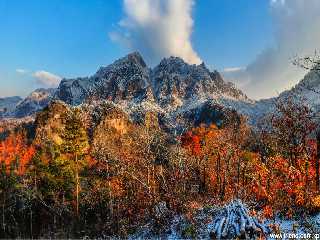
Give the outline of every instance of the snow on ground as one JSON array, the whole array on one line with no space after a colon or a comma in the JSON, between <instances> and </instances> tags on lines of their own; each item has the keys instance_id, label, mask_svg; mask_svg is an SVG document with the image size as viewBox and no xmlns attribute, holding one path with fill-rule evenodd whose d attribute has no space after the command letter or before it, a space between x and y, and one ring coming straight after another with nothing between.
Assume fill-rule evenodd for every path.
<instances>
[{"instance_id":1,"label":"snow on ground","mask_svg":"<svg viewBox=\"0 0 320 240\"><path fill-rule=\"evenodd\" d=\"M162 219L165 218L165 224L161 225L158 224L159 220L152 220L146 225L142 227L134 234L129 237L129 239L167 239L171 240L184 239L213 239L211 238L233 239L242 237L251 238L255 238L264 234L268 234L270 230L267 224L260 222L257 218L250 215L247 206L238 200L236 200L222 207L211 206L207 206L194 210L192 216L188 215L176 215L171 219L166 215L161 216Z\"/></svg>"},{"instance_id":2,"label":"snow on ground","mask_svg":"<svg viewBox=\"0 0 320 240\"><path fill-rule=\"evenodd\" d=\"M313 216L311 216L300 217L295 219L286 219L277 217L275 220L271 220L267 221L267 225L268 224L276 225L278 227L270 234L269 234L267 239L277 239L281 238L286 239L294 238L299 239L313 239L320 238L320 213L317 214Z\"/></svg>"}]
</instances>

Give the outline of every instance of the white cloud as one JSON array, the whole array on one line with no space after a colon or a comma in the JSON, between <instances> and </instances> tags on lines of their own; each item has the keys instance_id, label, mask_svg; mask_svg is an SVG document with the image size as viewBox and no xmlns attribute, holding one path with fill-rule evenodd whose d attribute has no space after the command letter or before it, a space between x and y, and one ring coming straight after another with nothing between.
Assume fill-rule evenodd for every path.
<instances>
[{"instance_id":1,"label":"white cloud","mask_svg":"<svg viewBox=\"0 0 320 240\"><path fill-rule=\"evenodd\" d=\"M20 69L16 69L16 72L20 74L25 74L29 71L28 70L19 68Z\"/></svg>"},{"instance_id":2,"label":"white cloud","mask_svg":"<svg viewBox=\"0 0 320 240\"><path fill-rule=\"evenodd\" d=\"M245 68L243 67L231 67L227 68L224 68L223 71L224 73L237 72L245 70Z\"/></svg>"},{"instance_id":3,"label":"white cloud","mask_svg":"<svg viewBox=\"0 0 320 240\"><path fill-rule=\"evenodd\" d=\"M194 0L124 0L124 10L126 15L119 23L120 30L109 34L110 39L119 43L135 51L140 51L147 61L149 63L153 65L159 62L163 57L176 56L183 58L186 62L198 64L202 61L192 47L191 36L193 27L192 10L194 4Z\"/></svg>"},{"instance_id":4,"label":"white cloud","mask_svg":"<svg viewBox=\"0 0 320 240\"><path fill-rule=\"evenodd\" d=\"M273 5L280 4L284 5L286 0L271 0L271 4Z\"/></svg>"},{"instance_id":5,"label":"white cloud","mask_svg":"<svg viewBox=\"0 0 320 240\"><path fill-rule=\"evenodd\" d=\"M315 50L319 50L320 46L320 0L270 0L270 6L275 29L275 46L262 52L261 54L257 56L256 60L248 66L244 72L235 72L232 78L237 83L243 86L243 90L251 97L258 98L262 98L274 96L278 93L291 87L304 77L305 71L294 66L290 63L296 55L303 56L313 54Z\"/></svg>"},{"instance_id":6,"label":"white cloud","mask_svg":"<svg viewBox=\"0 0 320 240\"><path fill-rule=\"evenodd\" d=\"M62 78L61 77L54 74L46 71L41 70L33 73L32 76L36 78L39 84L44 85L47 87L57 87L60 82Z\"/></svg>"}]
</instances>

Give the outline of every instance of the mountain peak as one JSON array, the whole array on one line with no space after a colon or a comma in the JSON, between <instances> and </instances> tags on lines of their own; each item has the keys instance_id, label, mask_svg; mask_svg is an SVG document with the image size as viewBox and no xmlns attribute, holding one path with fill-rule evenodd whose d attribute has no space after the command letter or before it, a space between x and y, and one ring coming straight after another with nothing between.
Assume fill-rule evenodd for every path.
<instances>
[{"instance_id":1,"label":"mountain peak","mask_svg":"<svg viewBox=\"0 0 320 240\"><path fill-rule=\"evenodd\" d=\"M145 68L146 66L147 68L147 66L142 56L139 52L134 52L129 54L124 58L126 58L131 62L133 62L139 65L140 65Z\"/></svg>"},{"instance_id":2,"label":"mountain peak","mask_svg":"<svg viewBox=\"0 0 320 240\"><path fill-rule=\"evenodd\" d=\"M103 69L107 69L125 66L130 65L134 66L138 66L142 68L146 68L147 66L142 56L139 52L132 52L134 53L130 53L124 57L121 58L113 62L112 64L105 67L100 68Z\"/></svg>"},{"instance_id":3,"label":"mountain peak","mask_svg":"<svg viewBox=\"0 0 320 240\"><path fill-rule=\"evenodd\" d=\"M182 58L178 57L171 56L167 58L163 58L160 62L159 65L154 68L160 67L171 66L171 68L176 68L180 66L180 67L183 66L188 66L189 64L185 62Z\"/></svg>"},{"instance_id":4,"label":"mountain peak","mask_svg":"<svg viewBox=\"0 0 320 240\"><path fill-rule=\"evenodd\" d=\"M105 67L101 67L97 72L95 75L98 77L102 77L109 73L111 71L118 71L122 69L134 68L138 68L142 69L142 71L147 68L147 66L143 58L139 52L134 52L127 55L126 56L115 61L111 64Z\"/></svg>"}]
</instances>

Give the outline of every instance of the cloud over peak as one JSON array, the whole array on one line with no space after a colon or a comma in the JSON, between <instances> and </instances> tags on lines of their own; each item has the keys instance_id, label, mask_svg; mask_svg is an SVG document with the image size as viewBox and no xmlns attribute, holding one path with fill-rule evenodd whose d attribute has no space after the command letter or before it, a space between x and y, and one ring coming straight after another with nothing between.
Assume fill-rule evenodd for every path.
<instances>
[{"instance_id":1,"label":"cloud over peak","mask_svg":"<svg viewBox=\"0 0 320 240\"><path fill-rule=\"evenodd\" d=\"M182 58L189 63L200 64L201 60L198 55L193 49L191 41L191 36L193 28L192 9L194 4L194 0L123 0L125 16L119 23L119 30L115 32L110 33L109 36L112 40L126 46L132 50L139 50L148 62L153 65L159 62L162 58L172 56L177 56Z\"/></svg>"},{"instance_id":2,"label":"cloud over peak","mask_svg":"<svg viewBox=\"0 0 320 240\"><path fill-rule=\"evenodd\" d=\"M38 83L47 87L57 87L60 82L62 78L61 77L49 72L42 70L41 70L33 73L32 76L36 78Z\"/></svg>"}]
</instances>

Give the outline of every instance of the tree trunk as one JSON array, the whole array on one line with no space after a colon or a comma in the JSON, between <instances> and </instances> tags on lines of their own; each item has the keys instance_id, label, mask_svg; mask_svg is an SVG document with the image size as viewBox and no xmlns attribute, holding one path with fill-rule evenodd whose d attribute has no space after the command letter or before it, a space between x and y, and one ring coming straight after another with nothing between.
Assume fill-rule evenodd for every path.
<instances>
[{"instance_id":1,"label":"tree trunk","mask_svg":"<svg viewBox=\"0 0 320 240\"><path fill-rule=\"evenodd\" d=\"M5 232L6 225L5 222L5 197L6 197L4 193L4 197L2 207L2 224L3 232Z\"/></svg>"},{"instance_id":2,"label":"tree trunk","mask_svg":"<svg viewBox=\"0 0 320 240\"><path fill-rule=\"evenodd\" d=\"M30 234L32 240L33 238L33 216L32 207L29 208L30 214Z\"/></svg>"},{"instance_id":3,"label":"tree trunk","mask_svg":"<svg viewBox=\"0 0 320 240\"><path fill-rule=\"evenodd\" d=\"M220 173L220 163L221 157L219 151L218 153L217 164L216 171L217 183L217 187L219 191L219 195L221 191L220 192L221 187L220 186L221 182L220 175L221 171Z\"/></svg>"},{"instance_id":4,"label":"tree trunk","mask_svg":"<svg viewBox=\"0 0 320 240\"><path fill-rule=\"evenodd\" d=\"M240 183L240 173L241 163L241 159L239 156L237 166L237 186L236 190L237 188L237 192L236 195L238 199L239 197L239 189L240 185L239 187Z\"/></svg>"},{"instance_id":5,"label":"tree trunk","mask_svg":"<svg viewBox=\"0 0 320 240\"><path fill-rule=\"evenodd\" d=\"M108 183L109 195L109 206L110 218L113 222L113 198L112 194L111 185L110 179L108 179ZM109 162L107 165L107 169L108 175L111 175L109 169Z\"/></svg>"},{"instance_id":6,"label":"tree trunk","mask_svg":"<svg viewBox=\"0 0 320 240\"><path fill-rule=\"evenodd\" d=\"M203 183L202 181L203 186L202 186L204 194L206 191L206 167L204 164L203 169Z\"/></svg>"},{"instance_id":7,"label":"tree trunk","mask_svg":"<svg viewBox=\"0 0 320 240\"><path fill-rule=\"evenodd\" d=\"M79 172L78 167L78 157L76 153L76 214L79 219L79 174L78 170Z\"/></svg>"}]
</instances>

